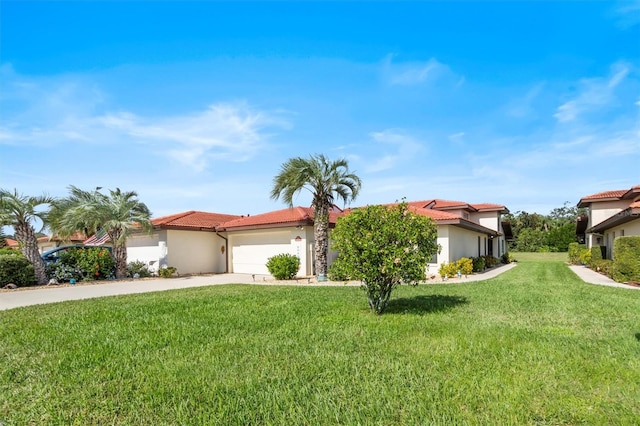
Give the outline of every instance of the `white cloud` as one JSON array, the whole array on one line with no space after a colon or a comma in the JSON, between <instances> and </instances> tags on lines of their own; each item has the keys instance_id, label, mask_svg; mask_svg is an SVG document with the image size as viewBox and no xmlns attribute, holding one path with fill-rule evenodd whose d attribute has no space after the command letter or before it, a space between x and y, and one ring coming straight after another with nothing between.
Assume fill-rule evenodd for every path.
<instances>
[{"instance_id":1,"label":"white cloud","mask_svg":"<svg viewBox=\"0 0 640 426\"><path fill-rule=\"evenodd\" d=\"M464 132L457 132L459 133L452 134L448 136L448 139L452 142L458 144L462 144L465 134Z\"/></svg>"},{"instance_id":2,"label":"white cloud","mask_svg":"<svg viewBox=\"0 0 640 426\"><path fill-rule=\"evenodd\" d=\"M506 108L506 115L517 118L523 118L536 115L536 112L533 106L534 101L539 97L545 87L545 83L537 83L527 91L525 95L511 101Z\"/></svg>"},{"instance_id":3,"label":"white cloud","mask_svg":"<svg viewBox=\"0 0 640 426\"><path fill-rule=\"evenodd\" d=\"M623 29L628 29L636 25L640 24L640 0L625 0L621 1L618 1L616 6L614 9L614 14L616 19L616 23Z\"/></svg>"},{"instance_id":4,"label":"white cloud","mask_svg":"<svg viewBox=\"0 0 640 426\"><path fill-rule=\"evenodd\" d=\"M380 147L382 154L368 163L366 167L366 172L378 172L400 166L402 162L410 162L416 154L424 148L424 144L410 136L394 130L386 130L379 132L372 132L369 135L377 145L371 148L376 152ZM391 151L386 150L387 146L391 148Z\"/></svg>"},{"instance_id":5,"label":"white cloud","mask_svg":"<svg viewBox=\"0 0 640 426\"><path fill-rule=\"evenodd\" d=\"M619 84L626 78L629 73L629 66L623 63L617 63L611 66L611 72L608 78L593 78L581 80L579 84L580 88L578 94L570 100L564 103L558 107L554 116L560 123L570 122L577 119L581 114L596 109L606 107L614 98L614 91Z\"/></svg>"},{"instance_id":6,"label":"white cloud","mask_svg":"<svg viewBox=\"0 0 640 426\"><path fill-rule=\"evenodd\" d=\"M10 67L3 67L0 72L10 80L3 84L8 90L1 100L5 110L11 110L11 114L6 114L0 127L0 144L51 146L77 144L109 145L116 150L115 145L126 146L131 143L148 143L157 155L164 155L197 171L203 171L213 159L224 159L230 161L244 161L258 154L269 137L268 129L287 128L290 124L278 114L256 110L243 103L214 103L203 110L161 117L142 116L129 111L116 111L108 103L106 94L85 78L70 76L43 79L27 78L16 75Z\"/></svg>"},{"instance_id":7,"label":"white cloud","mask_svg":"<svg viewBox=\"0 0 640 426\"><path fill-rule=\"evenodd\" d=\"M446 65L432 58L424 62L393 62L393 55L388 55L384 61L384 71L388 82L392 85L416 85L423 84L429 81L433 81L447 75L452 75L450 68ZM462 84L464 79L458 76L456 84Z\"/></svg>"}]
</instances>

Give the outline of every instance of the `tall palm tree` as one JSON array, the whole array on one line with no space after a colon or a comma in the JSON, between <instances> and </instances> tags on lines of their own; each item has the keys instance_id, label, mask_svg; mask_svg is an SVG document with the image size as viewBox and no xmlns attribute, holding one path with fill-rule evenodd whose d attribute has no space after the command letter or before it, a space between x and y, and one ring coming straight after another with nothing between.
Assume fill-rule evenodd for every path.
<instances>
[{"instance_id":1,"label":"tall palm tree","mask_svg":"<svg viewBox=\"0 0 640 426\"><path fill-rule=\"evenodd\" d=\"M315 263L318 280L326 280L328 247L329 212L333 205L336 198L341 199L345 205L356 198L361 186L361 179L356 175L349 172L348 162L344 158L333 162L321 154L311 156L307 158L298 157L290 159L281 166L280 173L274 178L271 198L275 200L280 198L291 207L293 206L293 199L295 195L304 189L309 191L313 196L312 205L314 212Z\"/></svg>"},{"instance_id":2,"label":"tall palm tree","mask_svg":"<svg viewBox=\"0 0 640 426\"><path fill-rule=\"evenodd\" d=\"M50 216L51 228L62 237L67 237L78 231L83 232L87 235L101 231L107 233L113 244L113 252L116 268L116 278L126 278L127 259L126 240L131 231L140 229L147 230L153 229L150 219L151 214L146 205L138 200L136 192L124 192L119 189L109 191L109 195L102 194L99 187L92 191L85 191L73 186L69 186L70 193L69 197L57 201L53 206Z\"/></svg>"},{"instance_id":3,"label":"tall palm tree","mask_svg":"<svg viewBox=\"0 0 640 426\"><path fill-rule=\"evenodd\" d=\"M48 211L37 211L38 207L52 204L54 199L46 195L33 197L20 194L15 190L11 192L0 188L0 224L3 226L12 226L14 229L14 237L19 242L20 248L25 257L31 262L34 267L37 284L46 284L48 280L45 269L45 264L39 253L36 232L33 224L38 221L42 221L42 228L46 227L47 221Z\"/></svg>"}]
</instances>

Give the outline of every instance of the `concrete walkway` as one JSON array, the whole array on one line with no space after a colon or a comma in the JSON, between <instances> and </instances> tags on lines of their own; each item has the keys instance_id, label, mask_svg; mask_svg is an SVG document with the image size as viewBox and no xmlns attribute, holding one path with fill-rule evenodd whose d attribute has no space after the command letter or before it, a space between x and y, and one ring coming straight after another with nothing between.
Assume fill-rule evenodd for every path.
<instances>
[{"instance_id":1,"label":"concrete walkway","mask_svg":"<svg viewBox=\"0 0 640 426\"><path fill-rule=\"evenodd\" d=\"M0 310L6 310L20 307L74 300L79 300L100 297L151 292L196 287L227 284L282 285L327 286L345 286L344 282L318 282L313 279L302 278L295 281L275 281L271 276L246 274L213 274L215 275L189 276L167 279L158 278L108 282L100 281L73 285L67 284L56 286L22 288L15 290L0 290ZM433 284L451 284L485 280L492 278L516 266L516 263L499 266L480 274L474 274L467 277L453 278L443 282L440 277L427 281ZM351 282L346 285L358 286L359 282Z\"/></svg>"},{"instance_id":2,"label":"concrete walkway","mask_svg":"<svg viewBox=\"0 0 640 426\"><path fill-rule=\"evenodd\" d=\"M595 271L585 266L573 265L569 265L570 269L582 280L587 283L608 286L612 287L623 288L633 290L640 290L640 287L637 287L619 283L606 276Z\"/></svg>"}]
</instances>

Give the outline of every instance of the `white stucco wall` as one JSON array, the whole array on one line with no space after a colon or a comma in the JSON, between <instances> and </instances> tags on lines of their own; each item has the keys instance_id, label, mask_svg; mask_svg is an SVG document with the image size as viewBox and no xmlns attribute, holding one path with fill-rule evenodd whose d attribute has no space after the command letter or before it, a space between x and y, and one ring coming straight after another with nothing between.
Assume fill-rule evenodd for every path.
<instances>
[{"instance_id":1,"label":"white stucco wall","mask_svg":"<svg viewBox=\"0 0 640 426\"><path fill-rule=\"evenodd\" d=\"M621 201L599 202L592 203L589 212L589 227L592 227L600 223L623 210L629 207L631 200L623 200Z\"/></svg>"},{"instance_id":2,"label":"white stucco wall","mask_svg":"<svg viewBox=\"0 0 640 426\"><path fill-rule=\"evenodd\" d=\"M487 212L482 212L472 213L471 220L487 228L497 231L501 231L500 214L495 211L491 211Z\"/></svg>"},{"instance_id":3,"label":"white stucco wall","mask_svg":"<svg viewBox=\"0 0 640 426\"><path fill-rule=\"evenodd\" d=\"M228 233L230 255L229 260L231 273L269 274L266 264L269 258L275 255L284 253L298 256L301 261L301 267L298 275L305 275L309 267L308 256L308 243L306 230L293 227L280 228L261 230L233 231Z\"/></svg>"},{"instance_id":4,"label":"white stucco wall","mask_svg":"<svg viewBox=\"0 0 640 426\"><path fill-rule=\"evenodd\" d=\"M138 261L144 262L148 267L150 271L157 271L159 267L161 259L161 252L159 242L161 238L160 234L162 234L162 240L166 242L166 232L162 231L160 233L146 234L135 234L128 237L126 242L127 248L127 263Z\"/></svg>"},{"instance_id":5,"label":"white stucco wall","mask_svg":"<svg viewBox=\"0 0 640 426\"><path fill-rule=\"evenodd\" d=\"M616 227L610 229L606 231L602 240L607 249L606 250L607 258L613 258L613 246L615 238L623 236L640 236L640 218L635 220Z\"/></svg>"},{"instance_id":6,"label":"white stucco wall","mask_svg":"<svg viewBox=\"0 0 640 426\"><path fill-rule=\"evenodd\" d=\"M226 272L226 241L214 232L178 230L170 230L165 231L167 232L166 248L167 246L166 266L176 267L179 274L223 273Z\"/></svg>"},{"instance_id":7,"label":"white stucco wall","mask_svg":"<svg viewBox=\"0 0 640 426\"><path fill-rule=\"evenodd\" d=\"M298 276L310 276L315 274L314 265L314 235L313 226L306 226L302 228L292 227L238 231L233 231L228 233L230 255L229 258L230 272L269 275L266 265L269 257L283 253L294 254L300 258L300 267ZM329 244L328 263L329 267L339 254L332 250Z\"/></svg>"},{"instance_id":8,"label":"white stucco wall","mask_svg":"<svg viewBox=\"0 0 640 426\"><path fill-rule=\"evenodd\" d=\"M171 266L177 268L178 274L221 273L226 272L226 240L212 232L202 231L176 230L160 230L152 234L139 234L131 236L127 239L127 263L136 260L145 262L151 271L156 271L161 267ZM221 247L225 247L224 252Z\"/></svg>"},{"instance_id":9,"label":"white stucco wall","mask_svg":"<svg viewBox=\"0 0 640 426\"><path fill-rule=\"evenodd\" d=\"M441 251L437 256L437 262L428 264L428 272L431 274L437 274L441 264L444 263L454 262L463 257L471 258L486 255L487 251L488 238L486 234L479 233L451 225L438 225L438 233L437 242L441 247ZM498 242L494 242L494 256L496 255ZM478 237L480 237L480 253L478 253Z\"/></svg>"}]
</instances>

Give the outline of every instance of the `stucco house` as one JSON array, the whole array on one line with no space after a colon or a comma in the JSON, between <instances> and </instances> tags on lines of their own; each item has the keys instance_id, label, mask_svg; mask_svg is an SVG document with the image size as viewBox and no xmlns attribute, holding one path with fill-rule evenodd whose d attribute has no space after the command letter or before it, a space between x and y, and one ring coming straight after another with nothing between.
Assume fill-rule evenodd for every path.
<instances>
[{"instance_id":1,"label":"stucco house","mask_svg":"<svg viewBox=\"0 0 640 426\"><path fill-rule=\"evenodd\" d=\"M616 237L625 236L640 235L640 184L627 189L606 191L586 196L579 200L578 208L588 208L588 216L579 218L576 231L579 235L584 233L584 239L588 248L599 246L603 248L603 257L611 259L612 255L613 243Z\"/></svg>"},{"instance_id":2,"label":"stucco house","mask_svg":"<svg viewBox=\"0 0 640 426\"><path fill-rule=\"evenodd\" d=\"M268 258L277 254L286 253L297 255L301 261L299 276L314 275L314 259L313 208L295 207L287 209L241 218L222 224L219 228L226 233L229 244L229 272L260 274L269 274L265 265ZM423 201L409 202L410 209L417 214L432 218L436 222L438 234L437 241L442 249L429 265L429 271L437 272L440 264L455 261L463 257L475 257L489 255L500 257L507 249L505 235L502 224L501 215L509 212L505 206L496 204L471 204L464 202L432 199ZM334 209L330 214L330 229L334 227L336 222L341 215L349 213ZM328 260L330 264L339 254L330 250Z\"/></svg>"},{"instance_id":3,"label":"stucco house","mask_svg":"<svg viewBox=\"0 0 640 426\"><path fill-rule=\"evenodd\" d=\"M298 276L310 276L315 274L314 263L314 212L312 208L298 206L251 216L243 216L193 211L152 219L154 227L153 234L135 233L127 239L128 263L135 260L144 261L153 272L164 266L175 266L180 274L213 273L229 272L268 275L267 259L282 252L299 256L301 264ZM429 265L430 271L436 273L441 263L455 261L463 257L474 257L486 255L501 256L507 248L501 215L509 212L505 206L497 204L470 204L465 202L431 199L430 200L410 202L410 209L418 214L430 217L436 222L438 233L437 241L442 249ZM335 207L329 212L330 233L340 216L349 213ZM330 248L328 259L330 265L339 254Z\"/></svg>"},{"instance_id":4,"label":"stucco house","mask_svg":"<svg viewBox=\"0 0 640 426\"><path fill-rule=\"evenodd\" d=\"M507 241L508 234L503 227L502 215L510 212L504 205L486 203L482 204L470 204L465 202L436 199L423 201L409 202L414 213L430 217L436 222L438 234L437 241L442 250L428 266L431 271L436 272L442 263L454 262L463 257L469 258L483 256L501 257L507 250Z\"/></svg>"},{"instance_id":5,"label":"stucco house","mask_svg":"<svg viewBox=\"0 0 640 426\"><path fill-rule=\"evenodd\" d=\"M189 211L152 219L153 233L138 232L131 235L127 240L127 262L141 261L148 265L150 271L156 271L162 267L170 266L175 267L180 274L221 273L227 272L227 237L218 231L219 224L242 217L237 215L215 213L196 211Z\"/></svg>"}]
</instances>

